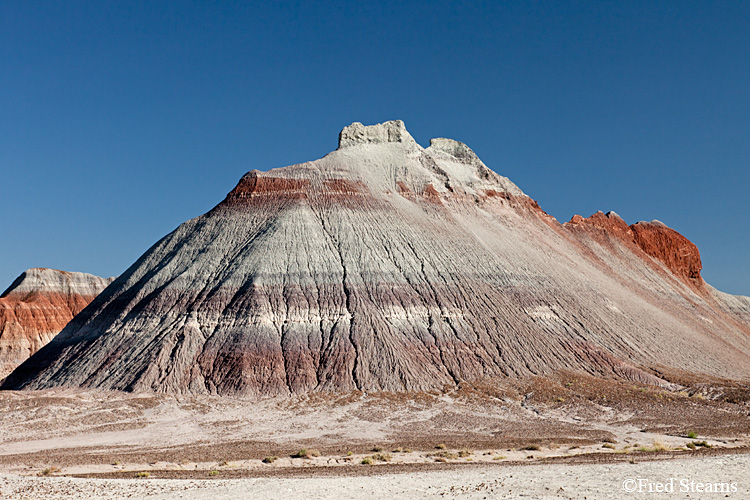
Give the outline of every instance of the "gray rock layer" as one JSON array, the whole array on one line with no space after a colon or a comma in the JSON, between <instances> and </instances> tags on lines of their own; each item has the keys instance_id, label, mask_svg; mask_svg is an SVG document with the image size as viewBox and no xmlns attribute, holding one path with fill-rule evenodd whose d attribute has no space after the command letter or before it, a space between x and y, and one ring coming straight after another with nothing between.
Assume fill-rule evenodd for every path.
<instances>
[{"instance_id":1,"label":"gray rock layer","mask_svg":"<svg viewBox=\"0 0 750 500\"><path fill-rule=\"evenodd\" d=\"M513 183L489 170L465 144L438 138L425 150L412 139L400 121L369 127L355 124L341 132L339 149L319 160L270 171L247 173L225 200L208 213L183 224L152 247L49 344L6 379L4 389L34 389L61 386L182 393L281 394L314 391L378 390L409 391L437 389L487 377L516 377L568 369L665 385L654 373L668 369L738 379L750 377L750 299L725 295L698 281L685 280L632 242L604 228L562 225L546 214Z\"/></svg>"}]
</instances>

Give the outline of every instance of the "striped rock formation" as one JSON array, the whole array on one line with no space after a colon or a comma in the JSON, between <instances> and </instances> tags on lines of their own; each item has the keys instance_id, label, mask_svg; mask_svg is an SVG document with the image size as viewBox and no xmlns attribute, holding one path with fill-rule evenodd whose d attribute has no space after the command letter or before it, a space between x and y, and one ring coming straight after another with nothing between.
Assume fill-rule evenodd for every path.
<instances>
[{"instance_id":1,"label":"striped rock formation","mask_svg":"<svg viewBox=\"0 0 750 500\"><path fill-rule=\"evenodd\" d=\"M112 280L98 277L90 274L39 268L34 268L23 272L0 297L0 379L4 378L20 364L45 345L64 328L67 323L90 303Z\"/></svg>"},{"instance_id":2,"label":"striped rock formation","mask_svg":"<svg viewBox=\"0 0 750 500\"><path fill-rule=\"evenodd\" d=\"M155 244L49 344L18 369L4 383L6 390L69 386L126 390L247 395L360 390L412 391L438 389L477 379L552 374L560 368L668 386L668 370L739 379L750 378L750 299L720 293L701 280L698 249L678 233L657 222L628 225L611 212L560 224L510 181L488 169L466 145L449 139L433 139L427 149L417 144L398 120L368 127L356 123L341 131L338 149L319 160L264 172L253 170L210 212L187 222Z\"/></svg>"}]
</instances>

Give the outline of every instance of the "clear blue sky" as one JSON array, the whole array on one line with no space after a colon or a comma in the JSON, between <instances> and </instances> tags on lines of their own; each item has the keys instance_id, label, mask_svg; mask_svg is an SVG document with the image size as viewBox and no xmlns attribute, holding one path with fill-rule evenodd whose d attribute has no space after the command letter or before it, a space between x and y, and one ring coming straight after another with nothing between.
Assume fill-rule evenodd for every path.
<instances>
[{"instance_id":1,"label":"clear blue sky","mask_svg":"<svg viewBox=\"0 0 750 500\"><path fill-rule=\"evenodd\" d=\"M372 123L399 118L422 145L438 135L464 141L495 171L510 178L559 220L614 209L628 221L659 219L689 237L701 249L706 280L726 292L750 294L750 2L423 2L137 2L73 1L43 2L6 0L0 3L0 290L28 267L50 267L109 276L121 273L152 244L183 221L209 211L250 168L267 169L319 158L335 148L339 130L353 121Z\"/></svg>"}]
</instances>

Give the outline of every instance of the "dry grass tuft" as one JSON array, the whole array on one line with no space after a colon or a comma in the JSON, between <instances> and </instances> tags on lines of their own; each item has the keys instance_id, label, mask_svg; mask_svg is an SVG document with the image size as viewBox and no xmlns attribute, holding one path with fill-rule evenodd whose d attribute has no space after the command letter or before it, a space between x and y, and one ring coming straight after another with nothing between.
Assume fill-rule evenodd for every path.
<instances>
[{"instance_id":1,"label":"dry grass tuft","mask_svg":"<svg viewBox=\"0 0 750 500\"><path fill-rule=\"evenodd\" d=\"M304 447L290 457L295 458L305 458L309 459L315 457L319 457L321 454L319 450L315 449L306 449Z\"/></svg>"},{"instance_id":2,"label":"dry grass tuft","mask_svg":"<svg viewBox=\"0 0 750 500\"><path fill-rule=\"evenodd\" d=\"M49 476L49 475L61 472L61 469L57 467L53 466L52 467L48 467L39 472L38 476Z\"/></svg>"}]
</instances>

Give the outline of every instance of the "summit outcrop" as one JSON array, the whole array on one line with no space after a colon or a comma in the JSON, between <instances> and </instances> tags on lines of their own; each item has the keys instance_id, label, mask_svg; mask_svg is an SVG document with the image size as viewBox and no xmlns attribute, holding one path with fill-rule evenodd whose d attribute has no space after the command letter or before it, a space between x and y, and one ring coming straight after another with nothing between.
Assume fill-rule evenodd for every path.
<instances>
[{"instance_id":1,"label":"summit outcrop","mask_svg":"<svg viewBox=\"0 0 750 500\"><path fill-rule=\"evenodd\" d=\"M488 168L466 144L449 139L433 139L427 149L415 142L400 120L372 126L355 123L341 131L338 149L317 160L267 171L252 170L212 210L183 224L155 244L46 346L8 376L3 389L34 389L65 386L137 391L247 395L297 394L313 391L420 391L455 387L466 381L550 375L562 369L671 387L673 373L747 380L750 376L750 299L723 294L701 280L698 250L677 232L654 223L629 225L613 212L560 224L511 181Z\"/></svg>"}]
</instances>

